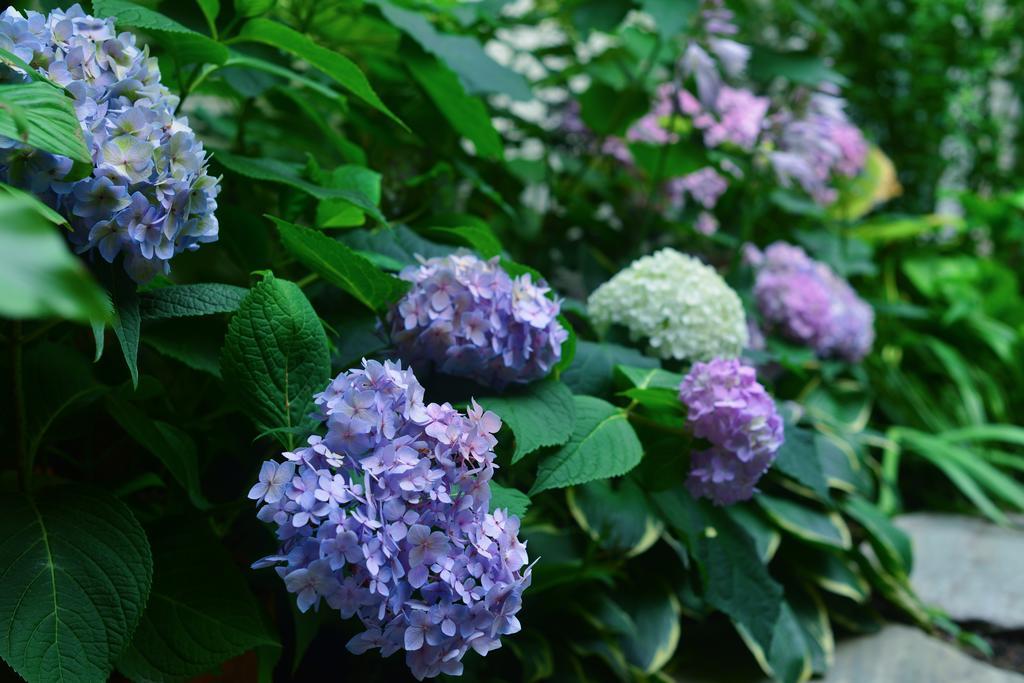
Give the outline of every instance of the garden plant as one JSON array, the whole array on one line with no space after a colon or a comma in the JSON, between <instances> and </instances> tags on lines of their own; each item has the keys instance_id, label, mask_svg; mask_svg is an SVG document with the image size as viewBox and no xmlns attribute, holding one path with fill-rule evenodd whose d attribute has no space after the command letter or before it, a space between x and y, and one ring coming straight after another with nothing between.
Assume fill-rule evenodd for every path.
<instances>
[{"instance_id":1,"label":"garden plant","mask_svg":"<svg viewBox=\"0 0 1024 683\"><path fill-rule=\"evenodd\" d=\"M990 644L914 592L912 543L892 518L906 510L952 510L1008 526L1024 508L1024 397L1022 263L1024 208L1017 137L1021 43L1011 29L1024 11L1011 3L700 0L148 0L94 0L90 3L17 2L0 17L0 364L5 455L0 461L0 673L30 681L316 680L681 681L723 662L784 683L828 674L839 638L898 621L944 637L983 658ZM947 55L940 44L953 25L973 47Z\"/></svg>"}]
</instances>

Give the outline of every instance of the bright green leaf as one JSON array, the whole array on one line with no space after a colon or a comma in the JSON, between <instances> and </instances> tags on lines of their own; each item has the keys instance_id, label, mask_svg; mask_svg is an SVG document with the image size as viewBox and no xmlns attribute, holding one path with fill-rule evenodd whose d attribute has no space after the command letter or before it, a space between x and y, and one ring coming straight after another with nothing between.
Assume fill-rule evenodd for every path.
<instances>
[{"instance_id":1,"label":"bright green leaf","mask_svg":"<svg viewBox=\"0 0 1024 683\"><path fill-rule=\"evenodd\" d=\"M624 412L603 400L590 396L574 396L576 418L572 435L567 443L558 450L542 458L539 465L536 480L530 492L531 496L548 489L559 488L622 475L632 469L639 463L643 453L642 447Z\"/></svg>"},{"instance_id":2,"label":"bright green leaf","mask_svg":"<svg viewBox=\"0 0 1024 683\"><path fill-rule=\"evenodd\" d=\"M491 481L490 485L491 497L488 509L492 512L498 509L506 509L510 514L521 518L526 512L531 503L530 499L528 496L517 489L503 486Z\"/></svg>"},{"instance_id":3,"label":"bright green leaf","mask_svg":"<svg viewBox=\"0 0 1024 683\"><path fill-rule=\"evenodd\" d=\"M0 85L0 136L18 140L40 150L68 157L91 168L92 158L86 145L81 125L74 110L72 100L64 92L45 83L34 82L25 84Z\"/></svg>"},{"instance_id":4,"label":"bright green leaf","mask_svg":"<svg viewBox=\"0 0 1024 683\"><path fill-rule=\"evenodd\" d=\"M248 293L245 288L219 283L205 283L201 284L177 285L140 292L140 313L143 320L200 316L234 312Z\"/></svg>"},{"instance_id":5,"label":"bright green leaf","mask_svg":"<svg viewBox=\"0 0 1024 683\"><path fill-rule=\"evenodd\" d=\"M93 11L97 17L113 17L119 31L130 27L165 34L165 39L161 43L181 64L200 63L222 64L228 59L229 53L224 45L202 34L192 30L172 19L156 11L127 0L93 0Z\"/></svg>"},{"instance_id":6,"label":"bright green leaf","mask_svg":"<svg viewBox=\"0 0 1024 683\"><path fill-rule=\"evenodd\" d=\"M573 396L563 383L552 378L523 387L512 387L503 395L479 398L479 402L483 407L496 413L515 435L516 443L512 460L514 464L533 451L546 446L559 446L566 443L572 434L576 417Z\"/></svg>"},{"instance_id":7,"label":"bright green leaf","mask_svg":"<svg viewBox=\"0 0 1024 683\"><path fill-rule=\"evenodd\" d=\"M304 264L329 282L347 292L372 310L381 311L399 298L408 288L408 283L385 273L341 242L315 230L270 217L277 227L285 247Z\"/></svg>"}]
</instances>

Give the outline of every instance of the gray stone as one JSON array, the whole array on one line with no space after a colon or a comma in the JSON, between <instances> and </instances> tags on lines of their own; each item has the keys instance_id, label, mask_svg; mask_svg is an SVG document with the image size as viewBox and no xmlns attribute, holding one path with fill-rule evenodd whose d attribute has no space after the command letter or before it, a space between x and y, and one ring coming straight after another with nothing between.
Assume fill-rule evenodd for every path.
<instances>
[{"instance_id":1,"label":"gray stone","mask_svg":"<svg viewBox=\"0 0 1024 683\"><path fill-rule=\"evenodd\" d=\"M954 646L931 637L916 628L900 625L889 625L876 634L842 641L836 649L834 667L821 683L1024 683L1024 676L991 666L962 652Z\"/></svg>"},{"instance_id":2,"label":"gray stone","mask_svg":"<svg viewBox=\"0 0 1024 683\"><path fill-rule=\"evenodd\" d=\"M910 583L924 602L941 608L957 621L983 621L1005 629L1024 629L1024 530L1000 527L980 519L956 515L920 513L897 517L895 523L911 536L915 561Z\"/></svg>"}]
</instances>

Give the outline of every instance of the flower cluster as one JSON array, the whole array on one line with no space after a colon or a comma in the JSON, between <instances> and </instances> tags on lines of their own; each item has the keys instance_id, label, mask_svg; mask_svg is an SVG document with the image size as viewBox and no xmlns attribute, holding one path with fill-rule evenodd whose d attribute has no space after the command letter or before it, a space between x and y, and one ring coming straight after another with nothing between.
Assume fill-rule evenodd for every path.
<instances>
[{"instance_id":1,"label":"flower cluster","mask_svg":"<svg viewBox=\"0 0 1024 683\"><path fill-rule=\"evenodd\" d=\"M277 525L280 551L253 566L275 566L303 612L323 601L347 618L357 615L366 629L347 644L354 654L377 648L384 657L404 649L407 663L416 679L462 673L462 658L470 648L483 655L500 646L500 637L520 631L518 618L522 592L531 582L525 544L517 539L519 520L501 510L488 513L498 417L474 404L465 416L448 405L424 404L422 388L412 371L390 362L363 361L363 368L341 373L315 400L328 431L324 437L311 436L306 447L284 454L283 462L266 461L249 496L262 504L257 517Z\"/></svg>"},{"instance_id":2,"label":"flower cluster","mask_svg":"<svg viewBox=\"0 0 1024 683\"><path fill-rule=\"evenodd\" d=\"M762 252L752 248L747 251L747 258L757 271L754 292L762 318L769 329L777 330L787 338L813 348L818 356L824 358L839 358L853 362L859 361L869 352L874 340L874 310L857 295L847 282L840 278L826 265L810 258L802 248L776 241Z\"/></svg>"},{"instance_id":3,"label":"flower cluster","mask_svg":"<svg viewBox=\"0 0 1024 683\"><path fill-rule=\"evenodd\" d=\"M721 506L749 499L754 493L756 484L772 463L784 439L783 422L776 410L774 400L756 379L755 369L734 359L715 359L707 363L695 363L679 387L679 399L688 409L688 422L694 435L709 442L711 448L693 453L687 486L694 497L707 497Z\"/></svg>"},{"instance_id":4,"label":"flower cluster","mask_svg":"<svg viewBox=\"0 0 1024 683\"><path fill-rule=\"evenodd\" d=\"M127 272L140 283L169 270L169 260L177 254L218 238L218 224L215 215L218 181L207 174L207 155L185 119L174 116L178 101L161 83L158 65L145 48L137 47L132 33L116 33L113 20L90 17L76 4L66 11L54 10L49 15L6 9L0 17L0 47L20 57L43 75L68 89L94 164L90 177L75 181L65 180L73 165L69 158L42 152L12 139L0 139L0 180L29 189L68 218L72 229L70 238L79 252L95 250L110 263L121 252ZM0 83L28 82L29 76L11 65L0 65Z\"/></svg>"},{"instance_id":5,"label":"flower cluster","mask_svg":"<svg viewBox=\"0 0 1024 683\"><path fill-rule=\"evenodd\" d=\"M831 182L838 177L853 177L863 169L867 158L868 147L861 131L849 121L844 111L844 101L837 96L823 92L816 92L807 96L805 110L800 116L788 109L774 117L772 135L775 148L768 156L780 184L787 187L796 182L817 202L825 206L834 202L838 194Z\"/></svg>"},{"instance_id":6,"label":"flower cluster","mask_svg":"<svg viewBox=\"0 0 1024 683\"><path fill-rule=\"evenodd\" d=\"M747 342L746 320L739 297L711 267L688 255L666 248L652 255L638 259L592 293L588 301L588 310L592 321L598 326L621 325L628 329L634 339L647 339L651 353L664 358L699 360L738 356Z\"/></svg>"},{"instance_id":7,"label":"flower cluster","mask_svg":"<svg viewBox=\"0 0 1024 683\"><path fill-rule=\"evenodd\" d=\"M446 257L421 260L421 265L404 269L400 277L412 283L412 289L388 312L392 340L402 358L415 367L425 364L451 375L469 377L484 385L500 389L510 383L527 383L547 375L561 358L561 347L569 334L557 319L561 303L546 296L551 291L544 282L534 282L530 274L511 278L500 265L498 259L483 260L469 253L458 253Z\"/></svg>"}]
</instances>

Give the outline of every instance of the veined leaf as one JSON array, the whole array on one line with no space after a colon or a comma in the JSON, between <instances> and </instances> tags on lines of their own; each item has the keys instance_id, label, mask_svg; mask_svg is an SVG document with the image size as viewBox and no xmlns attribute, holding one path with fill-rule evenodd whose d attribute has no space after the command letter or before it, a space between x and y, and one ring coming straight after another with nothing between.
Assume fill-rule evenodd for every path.
<instances>
[{"instance_id":1,"label":"veined leaf","mask_svg":"<svg viewBox=\"0 0 1024 683\"><path fill-rule=\"evenodd\" d=\"M0 518L0 574L4 579L4 588L0 593L0 653L8 664L25 679L32 681L55 680L86 683L107 679L117 658L128 644L140 618L150 592L153 569L147 537L129 509L114 497L83 487L66 486L39 491L37 499L21 493L6 493L4 514Z\"/></svg>"},{"instance_id":2,"label":"veined leaf","mask_svg":"<svg viewBox=\"0 0 1024 683\"><path fill-rule=\"evenodd\" d=\"M451 237L465 244L473 249L483 258L488 259L501 254L502 246L488 225L482 222L474 225L444 226L432 227L427 230L430 235L440 235L439 239L446 237Z\"/></svg>"},{"instance_id":3,"label":"veined leaf","mask_svg":"<svg viewBox=\"0 0 1024 683\"><path fill-rule=\"evenodd\" d=\"M201 284L176 285L140 292L140 313L143 320L200 316L234 312L248 293L245 288L219 283L205 283Z\"/></svg>"},{"instance_id":4,"label":"veined leaf","mask_svg":"<svg viewBox=\"0 0 1024 683\"><path fill-rule=\"evenodd\" d=\"M381 311L399 298L408 288L408 283L383 272L362 256L356 253L343 243L312 229L292 224L274 217L268 217L276 224L284 246L305 265L321 275L324 279L347 292L373 311Z\"/></svg>"},{"instance_id":5,"label":"veined leaf","mask_svg":"<svg viewBox=\"0 0 1024 683\"><path fill-rule=\"evenodd\" d=\"M229 53L224 45L202 34L192 30L172 19L151 9L126 0L93 0L93 11L99 17L114 17L118 31L128 27L143 29L166 34L166 39L160 43L181 63L200 63L222 64L228 59Z\"/></svg>"},{"instance_id":6,"label":"veined leaf","mask_svg":"<svg viewBox=\"0 0 1024 683\"><path fill-rule=\"evenodd\" d=\"M512 431L517 439L512 461L513 465L529 453L545 446L557 446L566 443L572 435L576 418L576 409L572 394L563 383L552 378L520 388L513 388L499 396L484 397L479 399L480 405L495 412Z\"/></svg>"},{"instance_id":7,"label":"veined leaf","mask_svg":"<svg viewBox=\"0 0 1024 683\"><path fill-rule=\"evenodd\" d=\"M45 83L34 82L14 85L0 85L0 136L18 140L38 149L67 157L86 166L81 173L74 173L69 179L83 178L92 163L92 158L86 145L81 125L74 110L72 101L63 91Z\"/></svg>"},{"instance_id":8,"label":"veined leaf","mask_svg":"<svg viewBox=\"0 0 1024 683\"><path fill-rule=\"evenodd\" d=\"M306 423L313 408L313 395L325 387L330 377L330 360L327 339L319 319L300 288L293 283L267 274L262 281L253 286L230 322L221 357L221 368L226 384L236 395L261 430L272 430L289 449L295 445L294 430Z\"/></svg>"},{"instance_id":9,"label":"veined leaf","mask_svg":"<svg viewBox=\"0 0 1024 683\"><path fill-rule=\"evenodd\" d=\"M624 412L603 400L589 396L574 396L576 418L572 435L567 443L557 451L544 457L540 462L536 480L530 492L531 496L545 490L569 486L595 480L619 476L634 468L640 461L643 454L642 447Z\"/></svg>"}]
</instances>

